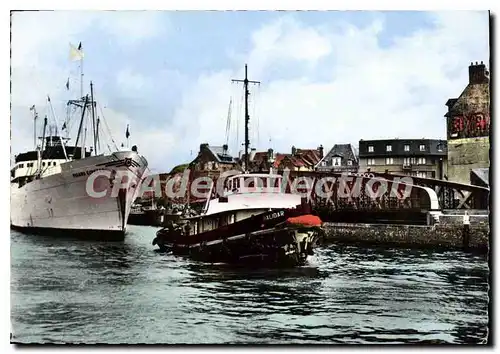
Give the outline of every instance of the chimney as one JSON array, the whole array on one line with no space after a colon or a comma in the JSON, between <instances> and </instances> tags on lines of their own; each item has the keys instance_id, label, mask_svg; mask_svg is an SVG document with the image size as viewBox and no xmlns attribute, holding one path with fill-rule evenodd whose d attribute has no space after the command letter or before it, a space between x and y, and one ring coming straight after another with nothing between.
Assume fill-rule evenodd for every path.
<instances>
[{"instance_id":1,"label":"chimney","mask_svg":"<svg viewBox=\"0 0 500 354\"><path fill-rule=\"evenodd\" d=\"M320 159L322 159L324 157L323 152L324 154L324 150L322 145L320 145L317 150L318 150Z\"/></svg>"},{"instance_id":2,"label":"chimney","mask_svg":"<svg viewBox=\"0 0 500 354\"><path fill-rule=\"evenodd\" d=\"M268 155L267 153L268 161L271 162L274 160L274 153L272 148L268 149Z\"/></svg>"},{"instance_id":3,"label":"chimney","mask_svg":"<svg viewBox=\"0 0 500 354\"><path fill-rule=\"evenodd\" d=\"M206 149L208 148L209 144L207 143L202 143L204 144L200 144L200 152L201 152Z\"/></svg>"},{"instance_id":4,"label":"chimney","mask_svg":"<svg viewBox=\"0 0 500 354\"><path fill-rule=\"evenodd\" d=\"M295 156L296 154L296 150L295 146L292 146L291 151L292 156Z\"/></svg>"},{"instance_id":5,"label":"chimney","mask_svg":"<svg viewBox=\"0 0 500 354\"><path fill-rule=\"evenodd\" d=\"M256 152L256 148L251 148L251 150L249 156L249 161L253 161L255 157Z\"/></svg>"},{"instance_id":6,"label":"chimney","mask_svg":"<svg viewBox=\"0 0 500 354\"><path fill-rule=\"evenodd\" d=\"M475 64L471 62L471 64L469 67L469 84L484 84L489 82L489 73L486 69L486 68L485 64L481 61L481 63L476 62Z\"/></svg>"}]
</instances>

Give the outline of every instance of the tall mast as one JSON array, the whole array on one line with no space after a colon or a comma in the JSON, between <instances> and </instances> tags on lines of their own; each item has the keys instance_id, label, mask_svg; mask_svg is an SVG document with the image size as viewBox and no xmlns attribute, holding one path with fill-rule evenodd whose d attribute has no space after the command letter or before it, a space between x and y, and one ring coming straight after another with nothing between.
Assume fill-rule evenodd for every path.
<instances>
[{"instance_id":1,"label":"tall mast","mask_svg":"<svg viewBox=\"0 0 500 354\"><path fill-rule=\"evenodd\" d=\"M82 132L82 127L85 115L85 110L88 104L88 96L89 95L85 96L84 103L82 109L82 113L78 131L77 135L77 139L75 145L75 155L77 150L79 140ZM82 146L80 149L81 155L80 153L80 158L84 158L84 155L85 153L83 149L84 147L82 142Z\"/></svg>"},{"instance_id":2,"label":"tall mast","mask_svg":"<svg viewBox=\"0 0 500 354\"><path fill-rule=\"evenodd\" d=\"M248 153L250 141L249 143L249 121L248 104L248 100L249 92L248 85L249 83L256 84L260 84L260 82L258 81L254 81L248 80L247 69L247 64L245 64L245 76L244 80L231 80L234 82L243 82L244 86L245 100L245 171L248 172L249 160L249 153Z\"/></svg>"},{"instance_id":3,"label":"tall mast","mask_svg":"<svg viewBox=\"0 0 500 354\"><path fill-rule=\"evenodd\" d=\"M59 136L62 149L66 160L68 159L68 158L64 142L63 138L59 135L58 128L57 128L59 124L58 120L53 107L51 103L50 96L47 96L49 106L52 113L53 118L56 124L54 128L55 128L55 132L57 136Z\"/></svg>"},{"instance_id":4,"label":"tall mast","mask_svg":"<svg viewBox=\"0 0 500 354\"><path fill-rule=\"evenodd\" d=\"M101 118L97 117L96 126L96 145L100 151L100 147L99 134L98 136L99 131L100 119Z\"/></svg>"},{"instance_id":5,"label":"tall mast","mask_svg":"<svg viewBox=\"0 0 500 354\"><path fill-rule=\"evenodd\" d=\"M35 150L37 146L36 142L37 140L36 134L37 136L36 129L36 125L38 117L38 113L37 113L35 105L33 105L30 109L30 111L33 111L34 127L34 132L33 130L34 136L34 146Z\"/></svg>"},{"instance_id":6,"label":"tall mast","mask_svg":"<svg viewBox=\"0 0 500 354\"><path fill-rule=\"evenodd\" d=\"M42 142L41 149L42 153L43 153L45 145L45 140L46 130L48 119L47 121L47 116L44 117L44 122L42 138Z\"/></svg>"},{"instance_id":7,"label":"tall mast","mask_svg":"<svg viewBox=\"0 0 500 354\"><path fill-rule=\"evenodd\" d=\"M93 132L94 148L94 155L97 155L97 135L95 115L94 108L94 103L93 88L93 84L91 80L90 84L91 96L91 105L92 125Z\"/></svg>"}]
</instances>

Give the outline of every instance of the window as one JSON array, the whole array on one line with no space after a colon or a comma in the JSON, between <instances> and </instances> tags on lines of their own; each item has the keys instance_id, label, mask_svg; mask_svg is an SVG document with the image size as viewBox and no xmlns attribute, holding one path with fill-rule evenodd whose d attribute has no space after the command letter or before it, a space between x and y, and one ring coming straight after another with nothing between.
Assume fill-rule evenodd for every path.
<instances>
[{"instance_id":1,"label":"window","mask_svg":"<svg viewBox=\"0 0 500 354\"><path fill-rule=\"evenodd\" d=\"M54 166L56 166L56 162L54 160L53 165Z\"/></svg>"},{"instance_id":2,"label":"window","mask_svg":"<svg viewBox=\"0 0 500 354\"><path fill-rule=\"evenodd\" d=\"M348 160L347 163L348 166L352 166L352 160Z\"/></svg>"},{"instance_id":3,"label":"window","mask_svg":"<svg viewBox=\"0 0 500 354\"><path fill-rule=\"evenodd\" d=\"M374 158L371 158L367 159L367 165L375 165L375 160Z\"/></svg>"},{"instance_id":4,"label":"window","mask_svg":"<svg viewBox=\"0 0 500 354\"><path fill-rule=\"evenodd\" d=\"M419 147L420 151L425 151L425 145L423 144L422 143Z\"/></svg>"},{"instance_id":5,"label":"window","mask_svg":"<svg viewBox=\"0 0 500 354\"><path fill-rule=\"evenodd\" d=\"M394 161L392 157L387 157L385 161L386 161L386 165L391 165L395 162Z\"/></svg>"},{"instance_id":6,"label":"window","mask_svg":"<svg viewBox=\"0 0 500 354\"><path fill-rule=\"evenodd\" d=\"M426 163L426 159L425 157L422 157L418 158L418 164L421 165L425 165Z\"/></svg>"},{"instance_id":7,"label":"window","mask_svg":"<svg viewBox=\"0 0 500 354\"><path fill-rule=\"evenodd\" d=\"M321 166L326 166L326 161L322 161L321 164Z\"/></svg>"},{"instance_id":8,"label":"window","mask_svg":"<svg viewBox=\"0 0 500 354\"><path fill-rule=\"evenodd\" d=\"M374 147L370 145L369 147L368 145L368 152L374 152Z\"/></svg>"},{"instance_id":9,"label":"window","mask_svg":"<svg viewBox=\"0 0 500 354\"><path fill-rule=\"evenodd\" d=\"M437 146L437 148L438 152L442 152L443 150L443 144L441 143L440 142Z\"/></svg>"},{"instance_id":10,"label":"window","mask_svg":"<svg viewBox=\"0 0 500 354\"><path fill-rule=\"evenodd\" d=\"M391 152L392 150L392 145L386 145L386 150L387 152Z\"/></svg>"},{"instance_id":11,"label":"window","mask_svg":"<svg viewBox=\"0 0 500 354\"><path fill-rule=\"evenodd\" d=\"M410 145L406 144L404 146L404 151L408 151L406 152L410 151Z\"/></svg>"},{"instance_id":12,"label":"window","mask_svg":"<svg viewBox=\"0 0 500 354\"><path fill-rule=\"evenodd\" d=\"M416 158L414 157L413 157L410 159L410 163L413 164L417 163L416 162Z\"/></svg>"},{"instance_id":13,"label":"window","mask_svg":"<svg viewBox=\"0 0 500 354\"><path fill-rule=\"evenodd\" d=\"M409 157L405 157L403 163L403 165L407 166L411 165L411 161L410 163L411 159Z\"/></svg>"},{"instance_id":14,"label":"window","mask_svg":"<svg viewBox=\"0 0 500 354\"><path fill-rule=\"evenodd\" d=\"M341 164L341 157L334 157L332 160L332 166L340 166Z\"/></svg>"},{"instance_id":15,"label":"window","mask_svg":"<svg viewBox=\"0 0 500 354\"><path fill-rule=\"evenodd\" d=\"M418 171L420 172L417 172L416 176L421 178L425 178L427 177L427 173L424 171L425 172Z\"/></svg>"},{"instance_id":16,"label":"window","mask_svg":"<svg viewBox=\"0 0 500 354\"><path fill-rule=\"evenodd\" d=\"M24 168L24 164L20 164L19 167L20 168Z\"/></svg>"}]
</instances>

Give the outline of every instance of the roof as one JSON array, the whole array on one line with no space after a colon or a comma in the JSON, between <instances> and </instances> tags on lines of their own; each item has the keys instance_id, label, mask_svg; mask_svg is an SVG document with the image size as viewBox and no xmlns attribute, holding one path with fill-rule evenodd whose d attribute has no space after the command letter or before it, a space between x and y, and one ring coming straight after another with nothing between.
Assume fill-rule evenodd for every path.
<instances>
[{"instance_id":1,"label":"roof","mask_svg":"<svg viewBox=\"0 0 500 354\"><path fill-rule=\"evenodd\" d=\"M330 156L339 156L346 160L358 161L356 160L358 160L356 152L353 147L352 144L335 144L332 148L328 153L324 155L324 157L316 163L316 166L320 164L324 159Z\"/></svg>"},{"instance_id":2,"label":"roof","mask_svg":"<svg viewBox=\"0 0 500 354\"><path fill-rule=\"evenodd\" d=\"M253 162L261 162L268 159L268 152L256 152L252 161Z\"/></svg>"},{"instance_id":3,"label":"roof","mask_svg":"<svg viewBox=\"0 0 500 354\"><path fill-rule=\"evenodd\" d=\"M471 172L477 176L485 185L489 186L489 168L475 168L477 169L472 169L472 171Z\"/></svg>"},{"instance_id":4,"label":"roof","mask_svg":"<svg viewBox=\"0 0 500 354\"><path fill-rule=\"evenodd\" d=\"M391 139L369 140L360 140L358 156L362 158L367 157L410 156L418 155L421 156L430 156L434 155L443 157L447 155L447 140L433 139L411 139ZM425 149L421 150L419 145L424 145ZM388 152L387 145L392 146ZM406 148L407 145L409 149Z\"/></svg>"},{"instance_id":5,"label":"roof","mask_svg":"<svg viewBox=\"0 0 500 354\"><path fill-rule=\"evenodd\" d=\"M281 162L285 157L290 156L292 155L290 154L285 154L277 153L274 160L273 165L274 168L278 168Z\"/></svg>"},{"instance_id":6,"label":"roof","mask_svg":"<svg viewBox=\"0 0 500 354\"><path fill-rule=\"evenodd\" d=\"M253 166L258 166L264 163L270 163L272 168L278 168L283 161L285 161L296 167L310 166L313 167L320 159L319 151L316 149L296 149L294 155L290 154L278 153L273 153L273 159L270 161L268 160L270 151L260 151L255 153L251 162ZM242 160L245 156L243 153Z\"/></svg>"},{"instance_id":7,"label":"roof","mask_svg":"<svg viewBox=\"0 0 500 354\"><path fill-rule=\"evenodd\" d=\"M228 163L236 163L235 159L225 150L223 146L209 146L211 145L207 146L208 150L212 153L217 161L217 162Z\"/></svg>"}]
</instances>

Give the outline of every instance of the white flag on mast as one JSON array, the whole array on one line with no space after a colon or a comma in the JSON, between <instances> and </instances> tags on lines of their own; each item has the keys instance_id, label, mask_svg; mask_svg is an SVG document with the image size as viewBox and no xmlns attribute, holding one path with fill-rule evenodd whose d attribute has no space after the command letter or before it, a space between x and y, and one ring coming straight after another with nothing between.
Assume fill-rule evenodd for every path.
<instances>
[{"instance_id":1,"label":"white flag on mast","mask_svg":"<svg viewBox=\"0 0 500 354\"><path fill-rule=\"evenodd\" d=\"M81 41L78 47L79 48L77 48L70 43L70 60L74 61L81 60L83 59L84 55L82 48Z\"/></svg>"}]
</instances>

